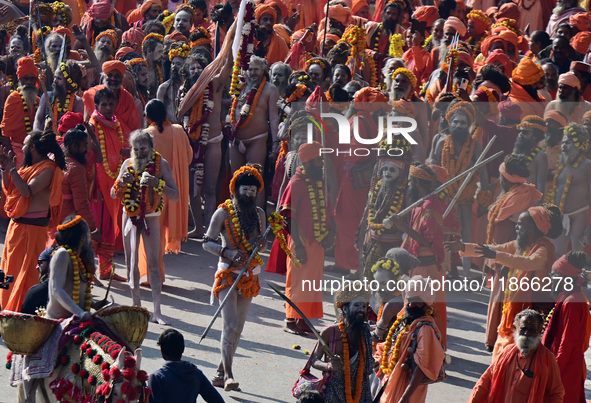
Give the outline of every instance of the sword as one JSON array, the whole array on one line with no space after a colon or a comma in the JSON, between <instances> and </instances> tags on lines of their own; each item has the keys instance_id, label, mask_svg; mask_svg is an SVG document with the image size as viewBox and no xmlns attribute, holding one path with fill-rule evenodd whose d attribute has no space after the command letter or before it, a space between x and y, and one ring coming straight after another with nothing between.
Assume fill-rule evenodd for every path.
<instances>
[{"instance_id":1,"label":"sword","mask_svg":"<svg viewBox=\"0 0 591 403\"><path fill-rule=\"evenodd\" d=\"M491 161L497 158L503 154L503 151L499 151L490 157L473 166L462 173L446 182L438 187L427 195L423 197L417 201L413 203L398 213L399 217L405 215L412 211L413 208L421 204L427 199L433 195L437 194L446 188L451 184L465 177L475 170L487 164Z\"/></svg>"},{"instance_id":2,"label":"sword","mask_svg":"<svg viewBox=\"0 0 591 403\"><path fill-rule=\"evenodd\" d=\"M254 257L260 246L260 242L254 248L246 263L239 272L237 277L234 281L228 292L220 304L213 316L208 325L201 336L198 345L203 340L213 325L215 321L220 314L223 307L224 306L233 290L235 289L238 283L246 271L250 263ZM266 229L262 235L260 239L264 239L267 235L271 228L269 224Z\"/></svg>"},{"instance_id":3,"label":"sword","mask_svg":"<svg viewBox=\"0 0 591 403\"><path fill-rule=\"evenodd\" d=\"M459 197L466 187L470 182L473 176L476 171L474 170L470 172L470 173L463 182L442 216L443 220L448 216L451 210L459 198ZM481 162L484 157L487 153L496 139L496 134L489 142L478 158L476 162L477 163Z\"/></svg>"},{"instance_id":4,"label":"sword","mask_svg":"<svg viewBox=\"0 0 591 403\"><path fill-rule=\"evenodd\" d=\"M328 357L332 358L334 355L329 347L325 341L320 335L319 333L314 327L310 321L293 301L280 291L271 283L267 282L267 285L274 291L284 300L300 315L302 319L309 327L318 340L324 351Z\"/></svg>"}]
</instances>

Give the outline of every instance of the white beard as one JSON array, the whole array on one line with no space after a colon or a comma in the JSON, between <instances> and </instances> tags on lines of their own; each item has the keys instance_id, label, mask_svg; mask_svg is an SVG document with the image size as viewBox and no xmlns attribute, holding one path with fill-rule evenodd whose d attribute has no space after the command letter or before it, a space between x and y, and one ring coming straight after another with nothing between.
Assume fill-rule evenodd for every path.
<instances>
[{"instance_id":1,"label":"white beard","mask_svg":"<svg viewBox=\"0 0 591 403\"><path fill-rule=\"evenodd\" d=\"M26 88L20 87L23 96L27 105L31 109L35 107L37 99L37 89L33 87L34 88Z\"/></svg>"},{"instance_id":2,"label":"white beard","mask_svg":"<svg viewBox=\"0 0 591 403\"><path fill-rule=\"evenodd\" d=\"M149 155L144 158L138 158L132 150L132 165L134 169L138 175L143 172L146 167L152 158L154 152L152 151Z\"/></svg>"},{"instance_id":3,"label":"white beard","mask_svg":"<svg viewBox=\"0 0 591 403\"><path fill-rule=\"evenodd\" d=\"M527 356L538 348L541 342L541 335L534 337L520 336L518 330L514 330L514 337L515 343L518 349L524 357Z\"/></svg>"},{"instance_id":4,"label":"white beard","mask_svg":"<svg viewBox=\"0 0 591 403\"><path fill-rule=\"evenodd\" d=\"M109 61L111 55L110 54L99 49L98 49L94 51L97 58L101 65L106 62Z\"/></svg>"}]
</instances>

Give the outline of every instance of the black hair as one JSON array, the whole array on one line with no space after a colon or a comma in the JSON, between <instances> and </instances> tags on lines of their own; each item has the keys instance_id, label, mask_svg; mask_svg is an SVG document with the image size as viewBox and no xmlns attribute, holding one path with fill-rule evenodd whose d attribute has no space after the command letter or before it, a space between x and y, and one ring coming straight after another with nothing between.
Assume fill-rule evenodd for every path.
<instances>
[{"instance_id":1,"label":"black hair","mask_svg":"<svg viewBox=\"0 0 591 403\"><path fill-rule=\"evenodd\" d=\"M572 27L567 23L562 23L560 24L559 24L556 30L557 31L559 30L557 29L563 28L567 29L572 39L573 34ZM567 38L563 36L554 36L556 37L552 40L556 40L558 38L563 38L568 42L570 38Z\"/></svg>"},{"instance_id":2,"label":"black hair","mask_svg":"<svg viewBox=\"0 0 591 403\"><path fill-rule=\"evenodd\" d=\"M532 309L525 309L517 314L515 317L514 322L514 326L516 327L523 318L528 318L535 319L538 323L538 329L540 330L544 327L545 320L544 316L540 313L539 312Z\"/></svg>"},{"instance_id":3,"label":"black hair","mask_svg":"<svg viewBox=\"0 0 591 403\"><path fill-rule=\"evenodd\" d=\"M115 97L114 92L107 88L100 89L102 90L97 91L94 97L95 108L96 106L97 108L103 98L110 98L114 99Z\"/></svg>"},{"instance_id":4,"label":"black hair","mask_svg":"<svg viewBox=\"0 0 591 403\"><path fill-rule=\"evenodd\" d=\"M146 104L145 109L146 117L148 118L157 124L159 132L162 133L164 129L163 128L163 123L166 119L166 109L165 105L161 100L157 99L153 99Z\"/></svg>"},{"instance_id":5,"label":"black hair","mask_svg":"<svg viewBox=\"0 0 591 403\"><path fill-rule=\"evenodd\" d=\"M339 58L343 59L343 62L346 62L350 54L350 47L345 41L340 41L327 53L326 58L331 66L339 64Z\"/></svg>"},{"instance_id":6,"label":"black hair","mask_svg":"<svg viewBox=\"0 0 591 403\"><path fill-rule=\"evenodd\" d=\"M85 126L79 123L74 129L70 129L64 136L63 141L63 145L64 149L67 153L71 153L72 146L79 144L87 140L87 134L85 130Z\"/></svg>"},{"instance_id":7,"label":"black hair","mask_svg":"<svg viewBox=\"0 0 591 403\"><path fill-rule=\"evenodd\" d=\"M257 186L257 190L260 190L261 184L255 176L247 172L243 172L238 176L236 180L235 187L236 193L238 193L238 189L242 186ZM260 164L252 163L247 163L246 166L252 167L258 170L262 175L262 167Z\"/></svg>"},{"instance_id":8,"label":"black hair","mask_svg":"<svg viewBox=\"0 0 591 403\"><path fill-rule=\"evenodd\" d=\"M138 58L143 58L142 54L139 53L135 51L131 52L130 52L120 57L118 60L125 63L125 62Z\"/></svg>"},{"instance_id":9,"label":"black hair","mask_svg":"<svg viewBox=\"0 0 591 403\"><path fill-rule=\"evenodd\" d=\"M480 74L483 80L487 80L492 82L497 85L500 89L502 93L508 93L511 89L511 84L509 79L499 68L499 67L493 64L488 64L481 67Z\"/></svg>"},{"instance_id":10,"label":"black hair","mask_svg":"<svg viewBox=\"0 0 591 403\"><path fill-rule=\"evenodd\" d=\"M198 9L203 11L204 13L204 17L207 17L208 8L205 0L191 0L187 3L195 9Z\"/></svg>"},{"instance_id":11,"label":"black hair","mask_svg":"<svg viewBox=\"0 0 591 403\"><path fill-rule=\"evenodd\" d=\"M29 144L34 146L38 153L47 158L49 154L54 154L54 160L60 169L64 170L66 166L65 156L60 146L57 142L55 133L49 130L43 132L39 131L33 131L29 133ZM31 153L25 153L25 154L22 166L31 166L32 162Z\"/></svg>"},{"instance_id":12,"label":"black hair","mask_svg":"<svg viewBox=\"0 0 591 403\"><path fill-rule=\"evenodd\" d=\"M231 5L228 1L224 3L221 3L214 6L211 12L211 20L220 24L220 25L224 25L229 22L233 20L234 18L233 10Z\"/></svg>"},{"instance_id":13,"label":"black hair","mask_svg":"<svg viewBox=\"0 0 591 403\"><path fill-rule=\"evenodd\" d=\"M510 175L516 175L523 178L527 178L530 176L530 172L528 168L529 163L528 158L521 154L509 154L504 158L505 168L506 172Z\"/></svg>"},{"instance_id":14,"label":"black hair","mask_svg":"<svg viewBox=\"0 0 591 403\"><path fill-rule=\"evenodd\" d=\"M457 4L456 0L443 0L439 2L438 6L438 10L440 18L446 19L449 18L451 11L456 10L457 6Z\"/></svg>"},{"instance_id":15,"label":"black hair","mask_svg":"<svg viewBox=\"0 0 591 403\"><path fill-rule=\"evenodd\" d=\"M148 51L154 51L159 43L163 45L163 42L155 38L151 37L147 39L142 43L142 52L144 56L146 56Z\"/></svg>"},{"instance_id":16,"label":"black hair","mask_svg":"<svg viewBox=\"0 0 591 403\"><path fill-rule=\"evenodd\" d=\"M298 400L297 399L297 403L325 403L326 401L321 392L316 390L306 390L301 393L301 394Z\"/></svg>"},{"instance_id":17,"label":"black hair","mask_svg":"<svg viewBox=\"0 0 591 403\"><path fill-rule=\"evenodd\" d=\"M582 268L586 265L587 255L582 251L569 251L566 255L567 261L577 268L580 269L584 269Z\"/></svg>"},{"instance_id":18,"label":"black hair","mask_svg":"<svg viewBox=\"0 0 591 403\"><path fill-rule=\"evenodd\" d=\"M436 176L432 169L427 165L421 162L417 161L411 163L411 165L415 167L423 170L430 174L435 180ZM435 182L424 179L414 177L416 178L413 179L417 180L422 187L430 191L433 190L434 184L434 183Z\"/></svg>"},{"instance_id":19,"label":"black hair","mask_svg":"<svg viewBox=\"0 0 591 403\"><path fill-rule=\"evenodd\" d=\"M166 35L166 29L163 23L158 19L154 20L147 21L144 25L143 23L142 29L146 34L150 33L155 26L159 31L160 32L156 32L162 35ZM164 14L162 14L158 17L159 19L161 15L163 19L164 18Z\"/></svg>"},{"instance_id":20,"label":"black hair","mask_svg":"<svg viewBox=\"0 0 591 403\"><path fill-rule=\"evenodd\" d=\"M173 360L180 360L185 348L185 344L183 335L178 331L174 329L170 328L163 331L158 338L157 343L163 355Z\"/></svg>"},{"instance_id":21,"label":"black hair","mask_svg":"<svg viewBox=\"0 0 591 403\"><path fill-rule=\"evenodd\" d=\"M545 208L549 211L550 215L550 222L551 226L549 232L545 236L551 239L556 239L561 234L563 230L561 213L559 208L555 205L547 203L544 203L540 205ZM536 230L541 234L541 233L536 226L534 226Z\"/></svg>"},{"instance_id":22,"label":"black hair","mask_svg":"<svg viewBox=\"0 0 591 403\"><path fill-rule=\"evenodd\" d=\"M343 89L343 87L338 83L333 83L329 88L329 93L331 97L334 102L349 102L349 93Z\"/></svg>"},{"instance_id":23,"label":"black hair","mask_svg":"<svg viewBox=\"0 0 591 403\"><path fill-rule=\"evenodd\" d=\"M80 241L81 237L89 234L89 226L83 218L79 223L70 228L59 231L55 233L55 239L58 245L63 246L68 246L73 248L77 247ZM71 222L75 217L75 215L70 215L61 223L64 224Z\"/></svg>"},{"instance_id":24,"label":"black hair","mask_svg":"<svg viewBox=\"0 0 591 403\"><path fill-rule=\"evenodd\" d=\"M541 49L545 49L547 47L551 45L552 41L548 33L545 31L537 30L539 31L534 31L531 36L531 40L535 42L539 42L541 46Z\"/></svg>"},{"instance_id":25,"label":"black hair","mask_svg":"<svg viewBox=\"0 0 591 403\"><path fill-rule=\"evenodd\" d=\"M308 124L310 123L310 119L307 116L307 112L303 111L301 112L304 112L304 116L301 116L291 120L289 126L289 130L288 128L290 139L294 132L307 130Z\"/></svg>"},{"instance_id":26,"label":"black hair","mask_svg":"<svg viewBox=\"0 0 591 403\"><path fill-rule=\"evenodd\" d=\"M352 74L350 69L347 65L343 64L337 64L337 65L333 67L333 75L336 70L340 69L345 71L349 77L349 82L352 78Z\"/></svg>"}]
</instances>

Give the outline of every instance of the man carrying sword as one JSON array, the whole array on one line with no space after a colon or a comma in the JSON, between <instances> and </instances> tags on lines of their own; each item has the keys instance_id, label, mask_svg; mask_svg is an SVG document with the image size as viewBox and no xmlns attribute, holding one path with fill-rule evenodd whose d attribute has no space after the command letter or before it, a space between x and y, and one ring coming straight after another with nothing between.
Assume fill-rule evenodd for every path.
<instances>
[{"instance_id":1,"label":"man carrying sword","mask_svg":"<svg viewBox=\"0 0 591 403\"><path fill-rule=\"evenodd\" d=\"M247 164L236 171L230 183L230 191L232 198L222 203L214 213L209 227L205 235L203 247L205 251L219 256L218 266L212 291L212 304L214 296L224 303L221 308L223 323L221 342L221 358L216 374L211 381L215 387L223 387L226 391L239 390L239 383L233 379L232 363L247 316L252 298L258 295L260 288L258 276L263 262L258 253L265 250L266 240L261 235L265 230L265 212L255 204L257 196L264 186L259 166ZM244 264L248 265L244 274L238 281L236 287L232 286ZM255 247L257 248L252 259L248 259ZM217 241L221 234L221 246Z\"/></svg>"}]
</instances>

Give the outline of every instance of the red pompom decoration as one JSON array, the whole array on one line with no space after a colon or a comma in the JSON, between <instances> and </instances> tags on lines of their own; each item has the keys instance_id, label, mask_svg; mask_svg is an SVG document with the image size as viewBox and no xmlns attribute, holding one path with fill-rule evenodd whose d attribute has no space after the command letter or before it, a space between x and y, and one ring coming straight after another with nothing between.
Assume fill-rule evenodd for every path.
<instances>
[{"instance_id":1,"label":"red pompom decoration","mask_svg":"<svg viewBox=\"0 0 591 403\"><path fill-rule=\"evenodd\" d=\"M136 359L132 356L126 356L124 360L124 367L127 368L135 368L136 364Z\"/></svg>"},{"instance_id":2,"label":"red pompom decoration","mask_svg":"<svg viewBox=\"0 0 591 403\"><path fill-rule=\"evenodd\" d=\"M80 349L84 351L88 349L90 347L88 343L84 342L86 343L82 343L80 346Z\"/></svg>"},{"instance_id":3,"label":"red pompom decoration","mask_svg":"<svg viewBox=\"0 0 591 403\"><path fill-rule=\"evenodd\" d=\"M99 365L103 360L102 356L97 354L97 355L94 356L93 359L94 364Z\"/></svg>"},{"instance_id":4,"label":"red pompom decoration","mask_svg":"<svg viewBox=\"0 0 591 403\"><path fill-rule=\"evenodd\" d=\"M93 357L96 353L96 351L90 347L88 348L87 348L85 352L89 357Z\"/></svg>"},{"instance_id":5,"label":"red pompom decoration","mask_svg":"<svg viewBox=\"0 0 591 403\"><path fill-rule=\"evenodd\" d=\"M104 380L106 381L104 382L109 382L111 378L110 373L108 369L104 369L106 370L102 370L102 373L101 371Z\"/></svg>"},{"instance_id":6,"label":"red pompom decoration","mask_svg":"<svg viewBox=\"0 0 591 403\"><path fill-rule=\"evenodd\" d=\"M69 360L69 357L66 355L62 355L60 358L60 364L64 366L68 364Z\"/></svg>"},{"instance_id":7,"label":"red pompom decoration","mask_svg":"<svg viewBox=\"0 0 591 403\"><path fill-rule=\"evenodd\" d=\"M81 329L85 329L91 326L92 325L92 321L87 321L89 322L84 322L80 323L79 328Z\"/></svg>"},{"instance_id":8,"label":"red pompom decoration","mask_svg":"<svg viewBox=\"0 0 591 403\"><path fill-rule=\"evenodd\" d=\"M88 376L88 372L84 369L80 369L79 373L78 374L80 377L84 379L85 378Z\"/></svg>"},{"instance_id":9,"label":"red pompom decoration","mask_svg":"<svg viewBox=\"0 0 591 403\"><path fill-rule=\"evenodd\" d=\"M148 373L144 370L140 370L137 375L138 379L142 382L146 382L149 378Z\"/></svg>"},{"instance_id":10,"label":"red pompom decoration","mask_svg":"<svg viewBox=\"0 0 591 403\"><path fill-rule=\"evenodd\" d=\"M118 367L114 367L110 369L110 375L113 380L117 380L120 377L121 373Z\"/></svg>"},{"instance_id":11,"label":"red pompom decoration","mask_svg":"<svg viewBox=\"0 0 591 403\"><path fill-rule=\"evenodd\" d=\"M110 368L110 364L107 362L103 362L101 365L101 370L109 370Z\"/></svg>"},{"instance_id":12,"label":"red pompom decoration","mask_svg":"<svg viewBox=\"0 0 591 403\"><path fill-rule=\"evenodd\" d=\"M113 359L115 360L119 354L119 353L121 350L121 348L117 348L113 350L110 354L112 358Z\"/></svg>"},{"instance_id":13,"label":"red pompom decoration","mask_svg":"<svg viewBox=\"0 0 591 403\"><path fill-rule=\"evenodd\" d=\"M76 344L80 344L82 342L82 338L78 335L75 335L73 339Z\"/></svg>"},{"instance_id":14,"label":"red pompom decoration","mask_svg":"<svg viewBox=\"0 0 591 403\"><path fill-rule=\"evenodd\" d=\"M134 369L130 368L125 368L122 373L124 378L130 381L134 379L136 377L136 373Z\"/></svg>"},{"instance_id":15,"label":"red pompom decoration","mask_svg":"<svg viewBox=\"0 0 591 403\"><path fill-rule=\"evenodd\" d=\"M136 393L135 389L132 389L130 393L129 393L127 397L128 397L128 401L132 401L136 400L137 393Z\"/></svg>"},{"instance_id":16,"label":"red pompom decoration","mask_svg":"<svg viewBox=\"0 0 591 403\"><path fill-rule=\"evenodd\" d=\"M97 381L96 377L92 375L89 375L87 381L90 385L96 385Z\"/></svg>"},{"instance_id":17,"label":"red pompom decoration","mask_svg":"<svg viewBox=\"0 0 591 403\"><path fill-rule=\"evenodd\" d=\"M121 392L126 395L128 395L133 392L134 392L133 386L128 382L124 382L121 387Z\"/></svg>"},{"instance_id":18,"label":"red pompom decoration","mask_svg":"<svg viewBox=\"0 0 591 403\"><path fill-rule=\"evenodd\" d=\"M74 374L78 374L79 370L80 372L80 367L78 363L76 363L71 366L71 372Z\"/></svg>"}]
</instances>

